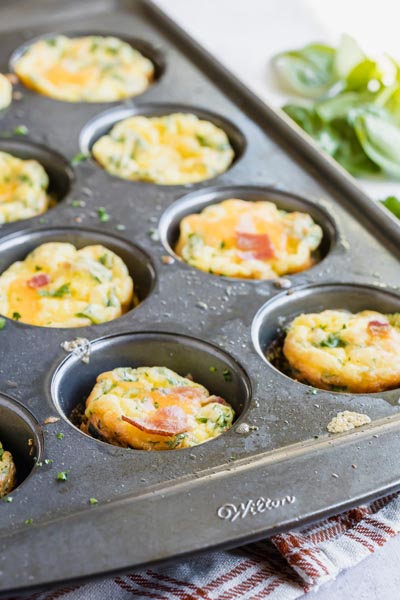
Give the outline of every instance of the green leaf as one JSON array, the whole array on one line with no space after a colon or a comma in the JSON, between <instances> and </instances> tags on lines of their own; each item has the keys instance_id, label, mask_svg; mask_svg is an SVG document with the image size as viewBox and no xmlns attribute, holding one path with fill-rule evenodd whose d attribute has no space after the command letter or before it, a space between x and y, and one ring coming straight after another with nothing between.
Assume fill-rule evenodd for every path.
<instances>
[{"instance_id":1,"label":"green leaf","mask_svg":"<svg viewBox=\"0 0 400 600\"><path fill-rule=\"evenodd\" d=\"M390 196L385 199L381 201L382 204L399 219L400 219L400 199L394 196Z\"/></svg>"},{"instance_id":2,"label":"green leaf","mask_svg":"<svg viewBox=\"0 0 400 600\"><path fill-rule=\"evenodd\" d=\"M328 46L320 44L310 44L301 49L287 52L280 53L274 57L273 62L278 76L286 87L292 92L309 98L318 97L327 92L336 79L333 70L333 64L335 53L334 49Z\"/></svg>"},{"instance_id":3,"label":"green leaf","mask_svg":"<svg viewBox=\"0 0 400 600\"><path fill-rule=\"evenodd\" d=\"M331 122L333 119L345 117L354 107L364 104L370 100L370 95L361 95L355 92L347 92L326 100L315 105L315 113L325 122Z\"/></svg>"},{"instance_id":4,"label":"green leaf","mask_svg":"<svg viewBox=\"0 0 400 600\"><path fill-rule=\"evenodd\" d=\"M359 46L355 39L347 34L343 34L335 54L334 61L334 71L338 79L346 79L356 66L366 58L365 54Z\"/></svg>"},{"instance_id":5,"label":"green leaf","mask_svg":"<svg viewBox=\"0 0 400 600\"><path fill-rule=\"evenodd\" d=\"M381 171L380 167L373 162L365 153L354 131L352 124L346 119L337 119L330 123L330 127L335 132L339 142L336 151L333 156L347 171L356 176L365 176L376 175Z\"/></svg>"},{"instance_id":6,"label":"green leaf","mask_svg":"<svg viewBox=\"0 0 400 600\"><path fill-rule=\"evenodd\" d=\"M377 91L380 87L379 78L379 74L376 62L367 58L353 68L347 77L347 89L352 90L368 90L371 86L373 81L378 86L377 89L370 91Z\"/></svg>"},{"instance_id":7,"label":"green leaf","mask_svg":"<svg viewBox=\"0 0 400 600\"><path fill-rule=\"evenodd\" d=\"M360 143L368 157L383 169L386 173L395 177L400 177L400 129L386 119L381 116L365 112L367 113L357 115L354 120L354 129Z\"/></svg>"}]
</instances>

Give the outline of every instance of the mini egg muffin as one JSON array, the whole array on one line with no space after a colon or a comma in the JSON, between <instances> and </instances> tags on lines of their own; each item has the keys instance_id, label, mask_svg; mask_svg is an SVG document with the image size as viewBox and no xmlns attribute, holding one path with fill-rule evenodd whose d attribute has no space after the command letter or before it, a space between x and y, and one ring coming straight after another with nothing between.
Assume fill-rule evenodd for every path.
<instances>
[{"instance_id":1,"label":"mini egg muffin","mask_svg":"<svg viewBox=\"0 0 400 600\"><path fill-rule=\"evenodd\" d=\"M1 442L0 443L0 498L1 498L10 492L15 487L16 483L16 468L14 463L13 458L10 452L3 449Z\"/></svg>"},{"instance_id":2,"label":"mini egg muffin","mask_svg":"<svg viewBox=\"0 0 400 600\"><path fill-rule=\"evenodd\" d=\"M284 343L283 352L296 378L313 386L323 389L355 393L372 393L400 387L400 314L386 315L370 310L366 310L355 314L338 310L326 310L320 313L303 314L294 319L290 325Z\"/></svg>"},{"instance_id":3,"label":"mini egg muffin","mask_svg":"<svg viewBox=\"0 0 400 600\"><path fill-rule=\"evenodd\" d=\"M28 87L51 98L72 102L110 102L138 95L146 90L154 78L154 64L123 40L109 36L100 36L70 37L59 35L54 37L41 39L31 44L19 59L15 61L14 69L21 81Z\"/></svg>"},{"instance_id":4,"label":"mini egg muffin","mask_svg":"<svg viewBox=\"0 0 400 600\"><path fill-rule=\"evenodd\" d=\"M12 100L12 86L9 80L4 75L0 73L0 110L7 108L11 104Z\"/></svg>"},{"instance_id":5,"label":"mini egg muffin","mask_svg":"<svg viewBox=\"0 0 400 600\"><path fill-rule=\"evenodd\" d=\"M208 179L227 170L235 156L226 133L209 121L199 119L195 114L176 113L158 117L134 116L117 123L108 134L100 138L93 146L92 153L101 166L111 174L125 179L145 181L166 185L188 184Z\"/></svg>"},{"instance_id":6,"label":"mini egg muffin","mask_svg":"<svg viewBox=\"0 0 400 600\"><path fill-rule=\"evenodd\" d=\"M144 367L134 368L124 367L100 374L97 378L97 382L86 402L85 421L81 428L86 432L114 445L147 450L168 450L195 446L218 436L231 427L235 413L230 405L218 396L210 395L206 388L164 367Z\"/></svg>"},{"instance_id":7,"label":"mini egg muffin","mask_svg":"<svg viewBox=\"0 0 400 600\"><path fill-rule=\"evenodd\" d=\"M309 214L298 212L288 212L278 209L274 203L265 201L252 202L239 199L227 199L217 204L209 205L197 214L191 214L183 218L180 224L180 236L175 249L176 253L187 263L197 268L212 274L252 279L271 279L287 274L303 271L314 264L312 253L319 247L323 234L321 227L314 222Z\"/></svg>"},{"instance_id":8,"label":"mini egg muffin","mask_svg":"<svg viewBox=\"0 0 400 600\"><path fill-rule=\"evenodd\" d=\"M87 246L78 250L70 243L53 242L40 245L27 256L24 261L15 262L0 275L0 313L12 319L33 325L51 327L77 327L106 322L115 319L127 311L134 300L133 291L133 282L122 259L113 252L101 245Z\"/></svg>"},{"instance_id":9,"label":"mini egg muffin","mask_svg":"<svg viewBox=\"0 0 400 600\"><path fill-rule=\"evenodd\" d=\"M48 209L52 200L47 191L49 183L49 179L45 170L36 160L26 160L15 157L5 152L0 151L0 225L6 223L34 217L43 213Z\"/></svg>"}]
</instances>

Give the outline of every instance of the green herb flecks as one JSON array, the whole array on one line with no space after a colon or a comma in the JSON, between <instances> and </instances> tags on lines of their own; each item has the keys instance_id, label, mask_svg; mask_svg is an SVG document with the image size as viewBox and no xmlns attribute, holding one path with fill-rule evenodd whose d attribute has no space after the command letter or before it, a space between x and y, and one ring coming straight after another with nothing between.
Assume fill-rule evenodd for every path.
<instances>
[{"instance_id":1,"label":"green herb flecks","mask_svg":"<svg viewBox=\"0 0 400 600\"><path fill-rule=\"evenodd\" d=\"M57 481L66 481L68 478L68 471L61 471L59 472L58 472L56 477Z\"/></svg>"},{"instance_id":2,"label":"green herb flecks","mask_svg":"<svg viewBox=\"0 0 400 600\"><path fill-rule=\"evenodd\" d=\"M79 153L77 153L71 160L71 164L74 166L79 164L85 161L89 158L89 155L81 152Z\"/></svg>"},{"instance_id":3,"label":"green herb flecks","mask_svg":"<svg viewBox=\"0 0 400 600\"><path fill-rule=\"evenodd\" d=\"M18 312L15 311L14 313L13 311L12 318L17 321L21 319L22 315Z\"/></svg>"},{"instance_id":4,"label":"green herb flecks","mask_svg":"<svg viewBox=\"0 0 400 600\"><path fill-rule=\"evenodd\" d=\"M99 207L97 212L99 220L99 221L104 223L109 221L110 217L110 215L109 215L104 207Z\"/></svg>"},{"instance_id":5,"label":"green herb flecks","mask_svg":"<svg viewBox=\"0 0 400 600\"><path fill-rule=\"evenodd\" d=\"M319 343L321 347L336 348L342 348L346 346L347 342L335 334L329 334L327 338Z\"/></svg>"},{"instance_id":6,"label":"green herb flecks","mask_svg":"<svg viewBox=\"0 0 400 600\"><path fill-rule=\"evenodd\" d=\"M53 291L45 290L41 290L37 293L41 296L45 297L49 297L62 298L67 295L70 295L71 292L70 287L71 283L67 283L60 286L60 287Z\"/></svg>"},{"instance_id":7,"label":"green herb flecks","mask_svg":"<svg viewBox=\"0 0 400 600\"><path fill-rule=\"evenodd\" d=\"M6 319L4 317L0 317L0 331L4 329L6 324Z\"/></svg>"}]
</instances>

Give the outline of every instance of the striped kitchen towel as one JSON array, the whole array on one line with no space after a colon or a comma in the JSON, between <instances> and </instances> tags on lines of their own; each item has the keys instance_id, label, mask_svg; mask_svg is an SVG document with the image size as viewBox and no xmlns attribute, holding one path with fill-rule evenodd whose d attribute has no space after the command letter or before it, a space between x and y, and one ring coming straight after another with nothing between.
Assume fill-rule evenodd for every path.
<instances>
[{"instance_id":1,"label":"striped kitchen towel","mask_svg":"<svg viewBox=\"0 0 400 600\"><path fill-rule=\"evenodd\" d=\"M393 536L400 532L400 495L396 494L330 518L307 528L274 536L271 540L260 541L232 551L204 553L196 557L181 561L167 567L155 567L78 586L69 586L46 592L35 593L23 596L24 600L126 600L134 598L160 600L232 600L236 599L255 600L293 600L333 579L343 570L355 565L384 544ZM20 600L21 595L14 595L6 600Z\"/></svg>"}]
</instances>

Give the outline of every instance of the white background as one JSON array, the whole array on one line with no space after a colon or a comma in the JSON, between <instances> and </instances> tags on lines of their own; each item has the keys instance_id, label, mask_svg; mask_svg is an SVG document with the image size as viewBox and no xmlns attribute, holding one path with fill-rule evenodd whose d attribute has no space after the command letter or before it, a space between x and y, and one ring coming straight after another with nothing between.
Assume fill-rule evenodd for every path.
<instances>
[{"instance_id":1,"label":"white background","mask_svg":"<svg viewBox=\"0 0 400 600\"><path fill-rule=\"evenodd\" d=\"M374 53L389 52L400 61L400 0L157 0L158 4L191 35L210 51L264 100L278 107L288 99L278 91L269 64L269 58L279 51L298 47L314 41L336 44L342 32L348 33L356 38L366 51ZM400 600L400 535L377 553L364 561L358 566L339 576L336 581L323 587L315 594L310 594L310 600ZM400 194L400 182L359 182L373 198L381 198L391 194Z\"/></svg>"}]
</instances>

